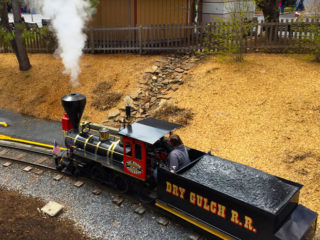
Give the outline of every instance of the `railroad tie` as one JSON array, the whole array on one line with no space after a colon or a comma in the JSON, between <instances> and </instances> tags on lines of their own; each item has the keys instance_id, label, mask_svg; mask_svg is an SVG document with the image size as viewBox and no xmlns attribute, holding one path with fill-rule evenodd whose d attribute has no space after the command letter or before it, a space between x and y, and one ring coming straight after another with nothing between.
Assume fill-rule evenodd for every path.
<instances>
[{"instance_id":1,"label":"railroad tie","mask_svg":"<svg viewBox=\"0 0 320 240\"><path fill-rule=\"evenodd\" d=\"M23 171L28 172L30 172L33 168L30 166L28 166L24 168Z\"/></svg>"},{"instance_id":2,"label":"railroad tie","mask_svg":"<svg viewBox=\"0 0 320 240\"><path fill-rule=\"evenodd\" d=\"M100 195L102 191L101 189L97 188L96 188L91 192L95 195Z\"/></svg>"},{"instance_id":3,"label":"railroad tie","mask_svg":"<svg viewBox=\"0 0 320 240\"><path fill-rule=\"evenodd\" d=\"M0 157L5 155L5 154L9 152L9 149L5 149L0 152Z\"/></svg>"},{"instance_id":4,"label":"railroad tie","mask_svg":"<svg viewBox=\"0 0 320 240\"><path fill-rule=\"evenodd\" d=\"M16 158L19 160L20 160L26 156L28 154L24 153L20 153Z\"/></svg>"},{"instance_id":5,"label":"railroad tie","mask_svg":"<svg viewBox=\"0 0 320 240\"><path fill-rule=\"evenodd\" d=\"M12 165L12 162L7 162L3 164L3 167L8 167Z\"/></svg>"},{"instance_id":6,"label":"railroad tie","mask_svg":"<svg viewBox=\"0 0 320 240\"><path fill-rule=\"evenodd\" d=\"M55 181L60 181L63 177L63 175L59 174L57 175L53 178Z\"/></svg>"},{"instance_id":7,"label":"railroad tie","mask_svg":"<svg viewBox=\"0 0 320 240\"><path fill-rule=\"evenodd\" d=\"M36 164L42 164L46 159L47 161L47 157L45 156L43 156L41 157L34 162Z\"/></svg>"},{"instance_id":8,"label":"railroad tie","mask_svg":"<svg viewBox=\"0 0 320 240\"><path fill-rule=\"evenodd\" d=\"M75 186L79 188L84 185L84 182L82 181L76 181L78 182L74 183L74 187Z\"/></svg>"}]
</instances>

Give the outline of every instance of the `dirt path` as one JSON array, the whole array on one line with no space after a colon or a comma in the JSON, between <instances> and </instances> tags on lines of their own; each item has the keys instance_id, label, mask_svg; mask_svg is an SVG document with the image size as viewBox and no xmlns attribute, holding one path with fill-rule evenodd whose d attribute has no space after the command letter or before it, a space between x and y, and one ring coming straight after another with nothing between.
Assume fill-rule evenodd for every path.
<instances>
[{"instance_id":1,"label":"dirt path","mask_svg":"<svg viewBox=\"0 0 320 240\"><path fill-rule=\"evenodd\" d=\"M303 56L263 54L246 55L246 62L241 64L209 57L183 74L184 83L172 96L179 107L191 109L194 115L193 119L188 126L178 131L186 145L205 151L211 150L213 154L260 169L274 175L298 182L304 185L300 195L300 203L320 214L320 135L320 65ZM84 114L89 121L100 122L107 118L108 111L99 111L90 105L94 95L92 91L99 83L111 79L114 83L110 91L118 91L122 93L122 100L137 84L138 80L142 78L146 68L150 68L162 56L108 55L85 55L81 61L82 72L79 87L73 89L68 82L68 78L61 73L63 69L60 61L49 55L35 54L30 56L33 67L30 72L19 72L13 54L0 54L0 108L6 108L43 118L59 120L63 113L60 103L60 97L70 92L80 92L88 96L88 103Z\"/></svg>"},{"instance_id":2,"label":"dirt path","mask_svg":"<svg viewBox=\"0 0 320 240\"><path fill-rule=\"evenodd\" d=\"M59 219L60 218L49 218L40 214L37 209L42 207L46 204L34 198L22 196L14 192L10 192L0 188L0 233L1 239L12 240L35 240L39 239L48 240L66 239L71 240L90 240L74 228L72 222Z\"/></svg>"}]
</instances>

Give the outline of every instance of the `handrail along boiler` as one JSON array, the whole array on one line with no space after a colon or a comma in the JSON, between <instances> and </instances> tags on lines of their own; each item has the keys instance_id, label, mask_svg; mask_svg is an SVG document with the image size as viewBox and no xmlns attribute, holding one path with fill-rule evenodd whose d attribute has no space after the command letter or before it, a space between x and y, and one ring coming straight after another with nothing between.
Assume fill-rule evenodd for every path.
<instances>
[{"instance_id":1,"label":"handrail along boiler","mask_svg":"<svg viewBox=\"0 0 320 240\"><path fill-rule=\"evenodd\" d=\"M62 119L62 126L65 136L65 144L68 149L55 157L57 168L62 171L73 174L78 174L92 178L114 186L122 192L132 190L144 197L146 192L156 189L157 195L155 205L207 231L217 237L223 239L275 239L284 240L305 239L307 235L313 234L316 226L317 214L298 203L300 190L302 185L268 174L253 168L224 159L190 148L188 150L191 163L174 173L170 172L166 166L166 157L171 150L164 136L181 127L180 125L152 118L147 118L130 125L130 108L127 107L127 121L122 128L118 129L94 123L80 121L86 102L86 98L83 94L73 93L63 97L61 102L67 114ZM153 174L157 168L157 180Z\"/></svg>"}]
</instances>

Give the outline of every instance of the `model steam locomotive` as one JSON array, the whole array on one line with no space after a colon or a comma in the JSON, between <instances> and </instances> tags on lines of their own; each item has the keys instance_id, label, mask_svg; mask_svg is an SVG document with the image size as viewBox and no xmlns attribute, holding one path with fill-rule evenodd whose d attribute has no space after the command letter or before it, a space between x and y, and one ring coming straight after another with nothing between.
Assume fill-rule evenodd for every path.
<instances>
[{"instance_id":1,"label":"model steam locomotive","mask_svg":"<svg viewBox=\"0 0 320 240\"><path fill-rule=\"evenodd\" d=\"M156 190L157 194L155 205L207 231L220 239L274 239L285 240L304 239L315 231L317 217L316 213L299 204L299 192L302 185L277 177L265 173L261 171L190 148L188 152L191 163L174 173L170 172L166 166L166 158L171 149L166 143L165 136L182 126L153 118L149 118L130 124L130 106L125 107L127 116L121 128L117 129L93 123L80 121L86 102L86 96L76 93L67 95L62 98L62 104L66 112L62 120L62 127L64 131L67 150L54 158L58 169L65 172L87 176L114 186L122 192L132 190L144 197L148 191ZM157 168L156 180L154 173Z\"/></svg>"}]
</instances>

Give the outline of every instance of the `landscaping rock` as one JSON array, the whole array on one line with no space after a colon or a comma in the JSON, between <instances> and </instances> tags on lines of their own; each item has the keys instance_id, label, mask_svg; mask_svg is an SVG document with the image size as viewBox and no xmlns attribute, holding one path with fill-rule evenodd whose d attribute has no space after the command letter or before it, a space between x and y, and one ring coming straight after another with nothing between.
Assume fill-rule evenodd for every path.
<instances>
[{"instance_id":1,"label":"landscaping rock","mask_svg":"<svg viewBox=\"0 0 320 240\"><path fill-rule=\"evenodd\" d=\"M156 72L158 70L158 66L154 65L152 67L153 72Z\"/></svg>"},{"instance_id":2,"label":"landscaping rock","mask_svg":"<svg viewBox=\"0 0 320 240\"><path fill-rule=\"evenodd\" d=\"M171 89L171 90L175 91L178 90L178 86L174 85L176 86L172 86Z\"/></svg>"},{"instance_id":3,"label":"landscaping rock","mask_svg":"<svg viewBox=\"0 0 320 240\"><path fill-rule=\"evenodd\" d=\"M58 203L53 201L49 201L49 203L47 204L42 208L41 209L42 212L52 217L56 216L63 208L64 206Z\"/></svg>"},{"instance_id":4,"label":"landscaping rock","mask_svg":"<svg viewBox=\"0 0 320 240\"><path fill-rule=\"evenodd\" d=\"M144 118L149 114L147 113L154 110L161 104L157 104L159 99L162 105L172 97L168 96L169 90L176 91L178 90L178 86L184 83L183 79L183 75L187 69L188 70L194 66L194 62L198 61L200 57L191 57L187 55L183 56L179 55L172 55L156 61L154 65L146 70L142 80L139 81L139 88L132 91L129 96L124 99L125 102L131 102L130 99L134 102L129 104L136 106L137 112L132 114L136 119L140 118Z\"/></svg>"},{"instance_id":5,"label":"landscaping rock","mask_svg":"<svg viewBox=\"0 0 320 240\"><path fill-rule=\"evenodd\" d=\"M175 71L179 73L183 73L185 71L181 68L176 68Z\"/></svg>"},{"instance_id":6,"label":"landscaping rock","mask_svg":"<svg viewBox=\"0 0 320 240\"><path fill-rule=\"evenodd\" d=\"M130 93L130 97L134 100L138 98L141 91L139 89L137 90L132 90Z\"/></svg>"},{"instance_id":7,"label":"landscaping rock","mask_svg":"<svg viewBox=\"0 0 320 240\"><path fill-rule=\"evenodd\" d=\"M126 96L123 100L125 103L126 104L132 105L133 101L133 100L130 96Z\"/></svg>"},{"instance_id":8,"label":"landscaping rock","mask_svg":"<svg viewBox=\"0 0 320 240\"><path fill-rule=\"evenodd\" d=\"M115 109L115 110L109 112L108 115L108 119L112 119L120 115L120 113L119 109Z\"/></svg>"}]
</instances>

